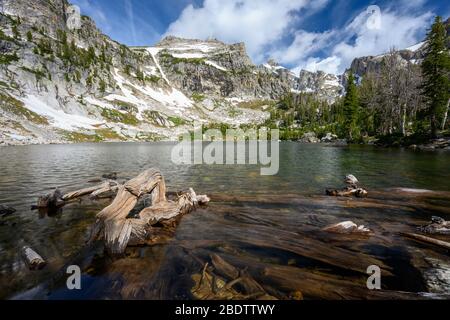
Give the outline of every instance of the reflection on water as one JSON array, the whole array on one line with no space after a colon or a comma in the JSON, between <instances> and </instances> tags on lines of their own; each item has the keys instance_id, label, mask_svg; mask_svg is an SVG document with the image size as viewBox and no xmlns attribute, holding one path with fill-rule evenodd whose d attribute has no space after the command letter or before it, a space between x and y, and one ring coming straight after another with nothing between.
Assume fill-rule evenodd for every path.
<instances>
[{"instance_id":1,"label":"reflection on water","mask_svg":"<svg viewBox=\"0 0 450 320\"><path fill-rule=\"evenodd\" d=\"M360 284L361 291L365 285L367 263L380 264L388 273L383 289L417 292L427 290L420 272L424 257L432 256L438 259L448 259L442 252L431 250L426 246L403 239L398 233L415 230L416 225L424 223L437 214L449 220L450 153L420 153L407 150L385 149L357 146L342 148L285 142L280 145L280 173L275 176L260 176L259 166L184 165L176 166L170 160L172 143L122 143L36 146L0 148L0 203L17 208L16 214L0 220L0 297L7 298L28 290L50 279L82 249L96 213L108 204L108 200L91 202L87 199L67 205L60 213L50 217L29 210L38 197L57 187L64 191L71 191L88 185L87 181L111 172L118 172L120 181L126 180L151 167L157 167L164 173L169 191L178 191L191 186L200 193L212 195L211 205L183 218L173 241L163 246L131 249L127 258L113 261L103 256L102 248L78 255L79 261L88 261L83 269L83 291L75 293L60 288L57 279L49 298L191 298L192 274L198 273L213 253L219 254L237 267L246 268L258 281L282 298L297 290L303 291L305 298L363 298L365 293L352 287L335 295L317 288L319 282L326 281L332 287ZM342 187L342 176L352 172L371 193L369 198L362 201L322 197L325 187ZM377 234L369 239L346 239L323 234L319 228L344 220L352 220L369 226ZM28 272L20 257L19 248L25 244L30 245L49 261L47 267L41 272ZM438 190L444 192L431 196L403 197L387 190L397 187ZM302 282L306 274L310 280ZM336 275L344 277L338 281Z\"/></svg>"}]
</instances>

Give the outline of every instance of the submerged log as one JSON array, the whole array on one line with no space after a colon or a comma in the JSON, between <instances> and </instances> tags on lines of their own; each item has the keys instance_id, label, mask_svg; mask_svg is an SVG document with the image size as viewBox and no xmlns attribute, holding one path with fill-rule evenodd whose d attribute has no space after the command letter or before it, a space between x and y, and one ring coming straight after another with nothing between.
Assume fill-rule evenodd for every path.
<instances>
[{"instance_id":1,"label":"submerged log","mask_svg":"<svg viewBox=\"0 0 450 320\"><path fill-rule=\"evenodd\" d=\"M404 236L420 241L431 244L450 250L450 243L445 241L440 240L425 236L417 234L411 233L403 233Z\"/></svg>"},{"instance_id":2,"label":"submerged log","mask_svg":"<svg viewBox=\"0 0 450 320\"><path fill-rule=\"evenodd\" d=\"M127 182L123 186L119 186L117 195L111 204L100 212L97 216L97 220L92 229L90 241L100 238L104 238L106 249L113 254L122 254L125 250L129 242L137 243L146 239L149 227L161 221L173 219L179 216L190 212L196 208L200 201L204 203L209 199L205 196L198 197L192 189L188 192L180 196L176 202L166 200L166 188L164 179L161 173L156 169L149 169ZM139 214L137 218L130 218L129 214L141 197L148 194L151 195L152 203L151 207L143 209Z\"/></svg>"},{"instance_id":3,"label":"submerged log","mask_svg":"<svg viewBox=\"0 0 450 320\"><path fill-rule=\"evenodd\" d=\"M99 198L109 198L114 196L118 192L119 188L119 184L115 185L111 185L111 184L103 188L99 189L95 191L90 194L90 198L94 199Z\"/></svg>"},{"instance_id":4,"label":"submerged log","mask_svg":"<svg viewBox=\"0 0 450 320\"><path fill-rule=\"evenodd\" d=\"M351 221L343 221L345 222L338 223L324 228L323 231L335 233L346 234L367 234L371 233L371 230L367 228L363 225L358 226L358 225Z\"/></svg>"},{"instance_id":5,"label":"submerged log","mask_svg":"<svg viewBox=\"0 0 450 320\"><path fill-rule=\"evenodd\" d=\"M0 216L4 217L12 214L16 212L16 208L15 210L14 208L2 205L0 205Z\"/></svg>"},{"instance_id":6,"label":"submerged log","mask_svg":"<svg viewBox=\"0 0 450 320\"><path fill-rule=\"evenodd\" d=\"M433 215L431 223L427 225L418 228L420 231L425 233L432 234L436 234L449 235L450 233L450 221L446 221L442 218Z\"/></svg>"},{"instance_id":7,"label":"submerged log","mask_svg":"<svg viewBox=\"0 0 450 320\"><path fill-rule=\"evenodd\" d=\"M239 270L224 260L219 256L215 254L211 256L212 264L211 268L207 262L204 266L201 274L195 274L191 277L195 282L195 286L191 289L191 293L197 298L203 300L248 300L252 299L263 300L276 300L277 298L268 294L264 288L249 274L244 270Z\"/></svg>"},{"instance_id":8,"label":"submerged log","mask_svg":"<svg viewBox=\"0 0 450 320\"><path fill-rule=\"evenodd\" d=\"M22 255L24 259L30 270L39 270L43 268L46 264L45 260L37 253L34 250L27 246L26 246L22 248Z\"/></svg>"},{"instance_id":9,"label":"submerged log","mask_svg":"<svg viewBox=\"0 0 450 320\"><path fill-rule=\"evenodd\" d=\"M365 197L369 194L368 193L365 189L361 188L358 188L348 187L341 190L332 189L328 189L326 190L326 194L330 196L347 197L355 196L361 198Z\"/></svg>"}]
</instances>

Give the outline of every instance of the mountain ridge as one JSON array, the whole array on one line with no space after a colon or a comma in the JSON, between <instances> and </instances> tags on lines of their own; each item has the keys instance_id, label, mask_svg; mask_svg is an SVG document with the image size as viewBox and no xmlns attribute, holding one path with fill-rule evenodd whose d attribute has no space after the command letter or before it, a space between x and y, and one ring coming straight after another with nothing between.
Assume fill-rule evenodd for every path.
<instances>
[{"instance_id":1,"label":"mountain ridge","mask_svg":"<svg viewBox=\"0 0 450 320\"><path fill-rule=\"evenodd\" d=\"M302 70L298 76L272 60L260 65L255 65L247 54L245 43L227 44L216 39L198 40L168 36L152 46L129 47L115 41L101 32L90 17L81 16L81 29L71 30L67 27L68 16L66 12L70 3L66 0L37 0L32 3L22 0L3 0L3 10L0 14L0 107L0 144L23 144L98 141L136 141L177 140L180 135L191 130L194 123L207 125L224 124L233 127L264 124L270 116L269 112L276 100L287 94L310 93L331 103L344 93L345 77Z\"/></svg>"}]
</instances>

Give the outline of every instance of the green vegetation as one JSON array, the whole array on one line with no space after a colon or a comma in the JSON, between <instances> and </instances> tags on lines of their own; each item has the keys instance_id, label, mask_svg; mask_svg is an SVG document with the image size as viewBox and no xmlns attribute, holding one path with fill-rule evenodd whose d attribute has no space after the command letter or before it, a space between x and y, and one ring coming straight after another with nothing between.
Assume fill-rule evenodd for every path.
<instances>
[{"instance_id":1,"label":"green vegetation","mask_svg":"<svg viewBox=\"0 0 450 320\"><path fill-rule=\"evenodd\" d=\"M441 19L437 17L428 35L429 44L422 67L411 62L405 65L398 58L398 52L392 51L383 57L378 71L365 74L361 81L355 81L353 74L349 74L345 97L331 104L320 100L312 94L288 94L279 100L276 106L271 108L271 116L265 125L272 128L279 128L281 139L299 139L306 132L314 131L319 138L328 132L333 133L352 142L365 143L369 141L376 141L381 144L392 145L407 145L424 143L430 139L446 134L449 123L448 116L450 96L450 63L449 52L446 46L449 39Z\"/></svg>"},{"instance_id":2,"label":"green vegetation","mask_svg":"<svg viewBox=\"0 0 450 320\"><path fill-rule=\"evenodd\" d=\"M183 118L170 116L168 118L169 122L170 121L176 126L181 126L187 124L186 120L182 119Z\"/></svg>"},{"instance_id":3,"label":"green vegetation","mask_svg":"<svg viewBox=\"0 0 450 320\"><path fill-rule=\"evenodd\" d=\"M20 33L18 29L17 25L13 25L12 27L13 37L16 39L20 39L21 37Z\"/></svg>"},{"instance_id":4,"label":"green vegetation","mask_svg":"<svg viewBox=\"0 0 450 320\"><path fill-rule=\"evenodd\" d=\"M200 103L204 101L206 97L204 95L197 92L194 92L191 97L196 103Z\"/></svg>"},{"instance_id":5,"label":"green vegetation","mask_svg":"<svg viewBox=\"0 0 450 320\"><path fill-rule=\"evenodd\" d=\"M112 129L97 129L96 131L95 129L96 135L100 141L111 140L118 141L122 141L127 140Z\"/></svg>"},{"instance_id":6,"label":"green vegetation","mask_svg":"<svg viewBox=\"0 0 450 320\"><path fill-rule=\"evenodd\" d=\"M345 97L343 102L344 116L344 122L343 124L346 138L353 141L353 138L357 133L358 128L357 123L357 119L359 110L359 104L357 88L355 82L354 77L352 73L350 73L348 81L347 89Z\"/></svg>"},{"instance_id":7,"label":"green vegetation","mask_svg":"<svg viewBox=\"0 0 450 320\"><path fill-rule=\"evenodd\" d=\"M203 58L178 58L174 57L172 61L173 64L185 63L190 64L198 65L205 64L205 61L207 61Z\"/></svg>"},{"instance_id":8,"label":"green vegetation","mask_svg":"<svg viewBox=\"0 0 450 320\"><path fill-rule=\"evenodd\" d=\"M152 76L147 76L145 77L145 81L148 81L152 83L158 83L161 79L161 78L155 75L150 75Z\"/></svg>"},{"instance_id":9,"label":"green vegetation","mask_svg":"<svg viewBox=\"0 0 450 320\"><path fill-rule=\"evenodd\" d=\"M163 50L160 54L161 63L174 65L182 63L198 65L201 65L206 63L206 59L202 58L181 58L175 57L169 53L168 54L167 50Z\"/></svg>"},{"instance_id":10,"label":"green vegetation","mask_svg":"<svg viewBox=\"0 0 450 320\"><path fill-rule=\"evenodd\" d=\"M426 49L426 57L422 64L422 71L424 79L423 90L427 107L420 115L420 120L429 121L431 136L436 138L439 129L444 130L446 125L449 105L450 101L450 55L446 45L450 35L447 35L445 26L442 21L441 17L437 16L427 36L428 45Z\"/></svg>"},{"instance_id":11,"label":"green vegetation","mask_svg":"<svg viewBox=\"0 0 450 320\"><path fill-rule=\"evenodd\" d=\"M41 38L38 42L35 51L35 53L37 53L43 56L48 55L53 55L53 51L52 46L50 40L45 39Z\"/></svg>"},{"instance_id":12,"label":"green vegetation","mask_svg":"<svg viewBox=\"0 0 450 320\"><path fill-rule=\"evenodd\" d=\"M22 70L26 71L35 75L37 81L38 81L44 78L47 78L48 75L52 76L49 74L48 74L43 70L35 69L31 69L27 67L22 67L21 66Z\"/></svg>"},{"instance_id":13,"label":"green vegetation","mask_svg":"<svg viewBox=\"0 0 450 320\"><path fill-rule=\"evenodd\" d=\"M270 100L255 100L251 101L247 101L241 102L238 104L238 107L248 109L260 110L263 106L273 106L274 104L274 102Z\"/></svg>"},{"instance_id":14,"label":"green vegetation","mask_svg":"<svg viewBox=\"0 0 450 320\"><path fill-rule=\"evenodd\" d=\"M103 141L100 136L99 136L95 134L89 134L77 132L63 131L61 133L64 138L68 141L77 143L90 142L99 142Z\"/></svg>"},{"instance_id":15,"label":"green vegetation","mask_svg":"<svg viewBox=\"0 0 450 320\"><path fill-rule=\"evenodd\" d=\"M8 41L15 40L11 38L4 33L2 29L0 29L0 40Z\"/></svg>"},{"instance_id":16,"label":"green vegetation","mask_svg":"<svg viewBox=\"0 0 450 320\"><path fill-rule=\"evenodd\" d=\"M0 54L0 65L7 65L11 64L11 63L19 60L19 58L16 53L12 54Z\"/></svg>"},{"instance_id":17,"label":"green vegetation","mask_svg":"<svg viewBox=\"0 0 450 320\"><path fill-rule=\"evenodd\" d=\"M141 133L137 134L135 138L142 141L149 142L161 141L165 139L167 139L167 137L155 133L139 132Z\"/></svg>"},{"instance_id":18,"label":"green vegetation","mask_svg":"<svg viewBox=\"0 0 450 320\"><path fill-rule=\"evenodd\" d=\"M68 141L76 143L94 142L113 141L124 141L125 139L113 130L108 128L103 129L97 129L92 133L75 132L73 131L59 130L60 134Z\"/></svg>"},{"instance_id":19,"label":"green vegetation","mask_svg":"<svg viewBox=\"0 0 450 320\"><path fill-rule=\"evenodd\" d=\"M102 112L101 113L102 117L112 122L125 124L135 126L139 124L139 120L136 117L136 116L131 113L123 113L119 111L111 109L102 108Z\"/></svg>"},{"instance_id":20,"label":"green vegetation","mask_svg":"<svg viewBox=\"0 0 450 320\"><path fill-rule=\"evenodd\" d=\"M47 119L30 110L26 108L22 102L14 98L9 95L0 92L0 108L5 111L16 115L17 116L24 118L36 124L43 125L47 125L49 124Z\"/></svg>"}]
</instances>

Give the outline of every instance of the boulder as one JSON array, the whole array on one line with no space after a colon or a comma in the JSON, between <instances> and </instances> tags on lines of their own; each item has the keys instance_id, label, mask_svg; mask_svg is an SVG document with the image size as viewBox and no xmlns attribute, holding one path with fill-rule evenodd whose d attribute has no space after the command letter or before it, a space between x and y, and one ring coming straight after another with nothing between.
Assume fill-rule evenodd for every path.
<instances>
[{"instance_id":1,"label":"boulder","mask_svg":"<svg viewBox=\"0 0 450 320\"><path fill-rule=\"evenodd\" d=\"M348 174L345 178L345 183L351 185L357 185L359 182L357 178L353 175L352 174Z\"/></svg>"},{"instance_id":2,"label":"boulder","mask_svg":"<svg viewBox=\"0 0 450 320\"><path fill-rule=\"evenodd\" d=\"M358 225L351 221L345 221L340 223L339 223L328 226L323 229L323 231L335 233L345 234L356 233L366 233L366 234L371 232L371 230L367 228L363 225L358 226Z\"/></svg>"},{"instance_id":3,"label":"boulder","mask_svg":"<svg viewBox=\"0 0 450 320\"><path fill-rule=\"evenodd\" d=\"M320 141L317 137L315 133L313 132L308 132L304 134L300 140L300 142L309 143L319 143Z\"/></svg>"},{"instance_id":4,"label":"boulder","mask_svg":"<svg viewBox=\"0 0 450 320\"><path fill-rule=\"evenodd\" d=\"M337 140L338 138L338 136L334 134L330 133L327 133L326 136L322 137L321 142L324 143L331 143Z\"/></svg>"}]
</instances>

